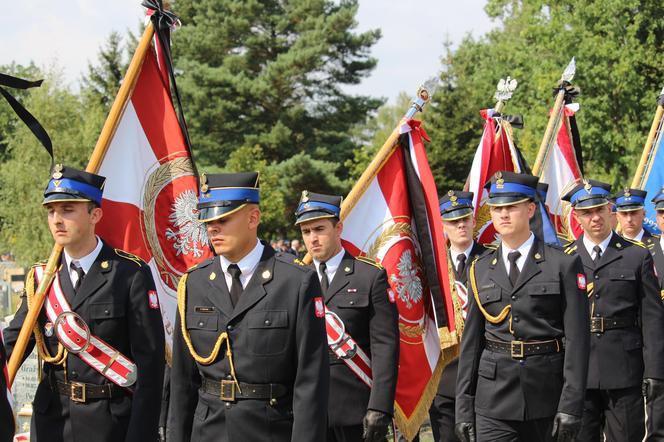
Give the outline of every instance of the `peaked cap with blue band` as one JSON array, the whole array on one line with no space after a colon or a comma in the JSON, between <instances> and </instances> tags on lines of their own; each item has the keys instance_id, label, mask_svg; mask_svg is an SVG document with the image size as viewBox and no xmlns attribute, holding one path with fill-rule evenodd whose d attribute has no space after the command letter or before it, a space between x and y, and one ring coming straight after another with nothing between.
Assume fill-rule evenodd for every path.
<instances>
[{"instance_id":1,"label":"peaked cap with blue band","mask_svg":"<svg viewBox=\"0 0 664 442\"><path fill-rule=\"evenodd\" d=\"M302 193L297 209L295 213L296 217L295 225L299 225L300 223L317 219L332 218L340 219L341 204L343 200L342 196L328 195L315 193L305 190Z\"/></svg>"},{"instance_id":2,"label":"peaked cap with blue band","mask_svg":"<svg viewBox=\"0 0 664 442\"><path fill-rule=\"evenodd\" d=\"M632 211L642 209L644 209L647 192L640 189L636 189L624 188L622 192L616 195L615 200L617 211L622 212Z\"/></svg>"},{"instance_id":3,"label":"peaked cap with blue band","mask_svg":"<svg viewBox=\"0 0 664 442\"><path fill-rule=\"evenodd\" d=\"M473 214L473 192L468 192L449 190L439 201L439 208L442 219L446 221L452 221L464 218Z\"/></svg>"},{"instance_id":4,"label":"peaked cap with blue band","mask_svg":"<svg viewBox=\"0 0 664 442\"><path fill-rule=\"evenodd\" d=\"M664 210L664 187L662 187L659 192L651 201L651 202L655 203L655 210L660 211L660 210Z\"/></svg>"},{"instance_id":5,"label":"peaked cap with blue band","mask_svg":"<svg viewBox=\"0 0 664 442\"><path fill-rule=\"evenodd\" d=\"M242 172L238 173L206 174L201 175L199 198L197 208L199 212L198 216L199 222L208 222L220 219L235 212L247 204L259 204L259 172Z\"/></svg>"},{"instance_id":6,"label":"peaked cap with blue band","mask_svg":"<svg viewBox=\"0 0 664 442\"><path fill-rule=\"evenodd\" d=\"M485 187L489 192L489 197L486 203L490 206L504 206L516 204L527 201L534 201L537 196L538 178L532 175L516 173L507 171L500 171L495 173L491 180L486 183Z\"/></svg>"},{"instance_id":7,"label":"peaked cap with blue band","mask_svg":"<svg viewBox=\"0 0 664 442\"><path fill-rule=\"evenodd\" d=\"M56 164L53 168L51 177L44 192L44 199L42 203L44 205L55 202L92 202L101 207L103 190L106 178L102 176L59 164Z\"/></svg>"},{"instance_id":8,"label":"peaked cap with blue band","mask_svg":"<svg viewBox=\"0 0 664 442\"><path fill-rule=\"evenodd\" d=\"M580 182L571 190L560 199L570 202L573 208L578 209L588 209L602 206L610 203L611 185L598 181L585 179Z\"/></svg>"}]
</instances>

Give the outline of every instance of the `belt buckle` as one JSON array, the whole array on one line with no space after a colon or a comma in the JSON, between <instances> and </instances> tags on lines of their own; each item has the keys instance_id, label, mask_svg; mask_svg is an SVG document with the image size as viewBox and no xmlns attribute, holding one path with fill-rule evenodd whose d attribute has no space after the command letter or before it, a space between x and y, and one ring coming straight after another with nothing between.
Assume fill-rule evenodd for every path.
<instances>
[{"instance_id":1,"label":"belt buckle","mask_svg":"<svg viewBox=\"0 0 664 442\"><path fill-rule=\"evenodd\" d=\"M591 318L591 333L604 333L604 317L593 317L595 318Z\"/></svg>"},{"instance_id":2,"label":"belt buckle","mask_svg":"<svg viewBox=\"0 0 664 442\"><path fill-rule=\"evenodd\" d=\"M70 398L73 402L82 403L86 403L86 389L84 383L76 382L70 382Z\"/></svg>"},{"instance_id":3,"label":"belt buckle","mask_svg":"<svg viewBox=\"0 0 664 442\"><path fill-rule=\"evenodd\" d=\"M234 402L236 399L235 388L235 384L233 380L222 380L220 384L220 397L222 401L229 402Z\"/></svg>"},{"instance_id":4,"label":"belt buckle","mask_svg":"<svg viewBox=\"0 0 664 442\"><path fill-rule=\"evenodd\" d=\"M523 341L516 341L516 340L510 342L510 349L511 357L514 358L523 358L524 356L524 345Z\"/></svg>"}]
</instances>

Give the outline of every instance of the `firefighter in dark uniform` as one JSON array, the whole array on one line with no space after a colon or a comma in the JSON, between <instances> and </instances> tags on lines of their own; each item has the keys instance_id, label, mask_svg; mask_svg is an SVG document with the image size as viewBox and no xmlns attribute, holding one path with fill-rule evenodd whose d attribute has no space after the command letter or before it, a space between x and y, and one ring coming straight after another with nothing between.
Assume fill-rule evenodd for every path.
<instances>
[{"instance_id":1,"label":"firefighter in dark uniform","mask_svg":"<svg viewBox=\"0 0 664 442\"><path fill-rule=\"evenodd\" d=\"M650 232L643 228L643 222L645 218L645 199L648 192L638 189L625 188L615 198L616 215L621 229L621 235L627 239L634 241L640 241L652 252L657 240Z\"/></svg>"},{"instance_id":2,"label":"firefighter in dark uniform","mask_svg":"<svg viewBox=\"0 0 664 442\"><path fill-rule=\"evenodd\" d=\"M582 429L578 437L579 441L600 441L604 435L608 441L640 442L644 436L644 407L641 387L643 381L659 390L664 380L664 309L653 267L653 260L647 249L639 242L624 239L611 229L609 201L610 185L592 180L583 180L562 198L570 202L584 234L564 251L581 257L588 282L588 293L591 314L590 323L591 340L588 377Z\"/></svg>"},{"instance_id":3,"label":"firefighter in dark uniform","mask_svg":"<svg viewBox=\"0 0 664 442\"><path fill-rule=\"evenodd\" d=\"M178 290L178 305L172 357L170 406L168 415L167 440L175 442L196 441L320 441L325 439L329 372L321 289L313 269L294 264L292 255L283 258L256 237L260 220L258 172L202 175L198 208L200 221L206 223L208 238L217 256L188 271L181 279Z\"/></svg>"},{"instance_id":4,"label":"firefighter in dark uniform","mask_svg":"<svg viewBox=\"0 0 664 442\"><path fill-rule=\"evenodd\" d=\"M11 442L13 439L15 428L14 416L9 398L8 381L6 367L7 360L3 343L2 332L0 329L0 442Z\"/></svg>"},{"instance_id":5,"label":"firefighter in dark uniform","mask_svg":"<svg viewBox=\"0 0 664 442\"><path fill-rule=\"evenodd\" d=\"M34 399L30 439L38 441L130 441L143 442L156 439L163 372L164 350L164 333L161 314L150 269L140 258L111 247L95 234L95 226L102 217L101 200L105 177L72 168L56 165L44 194L43 204L48 213L48 223L55 242L64 248L58 272L38 320L24 357L36 346L40 357L44 361L42 374ZM6 350L11 353L34 296L41 264L32 267L26 279L25 297L5 333ZM81 326L90 328L79 337L97 337L107 345L76 354L77 347L67 343L67 335L59 324L78 320ZM49 302L51 294L60 291L69 308ZM65 310L55 320L49 312L58 308ZM108 346L102 357L96 350ZM120 364L136 364L132 369Z\"/></svg>"},{"instance_id":6,"label":"firefighter in dark uniform","mask_svg":"<svg viewBox=\"0 0 664 442\"><path fill-rule=\"evenodd\" d=\"M660 382L644 381L643 388L643 393L646 399L646 440L651 441L659 441L664 440L664 385ZM654 261L656 272L659 282L660 290L664 290L664 242L661 235L652 235L654 244L649 248ZM661 232L664 231L664 187L659 192L651 201L655 204L656 222ZM644 243L647 247L649 243Z\"/></svg>"},{"instance_id":7,"label":"firefighter in dark uniform","mask_svg":"<svg viewBox=\"0 0 664 442\"><path fill-rule=\"evenodd\" d=\"M448 260L452 264L457 292L462 302L463 313L464 319L467 312L468 298L467 275L467 269L472 261L489 249L473 240L475 222L473 217L472 192L450 190L438 201L443 224L443 228L448 241ZM458 359L454 359L444 368L439 385L438 391L429 410L430 420L435 442L455 442L459 440L454 433L455 400Z\"/></svg>"},{"instance_id":8,"label":"firefighter in dark uniform","mask_svg":"<svg viewBox=\"0 0 664 442\"><path fill-rule=\"evenodd\" d=\"M464 331L458 372L456 406L456 433L463 441L525 441L572 441L581 425L589 343L588 307L582 263L578 257L566 255L559 248L543 244L530 230L529 221L537 209L533 202L536 198L537 178L530 175L498 172L487 185L493 225L501 237L497 250L483 255L471 264L468 275L469 295L469 309Z\"/></svg>"},{"instance_id":9,"label":"firefighter in dark uniform","mask_svg":"<svg viewBox=\"0 0 664 442\"><path fill-rule=\"evenodd\" d=\"M301 230L304 243L313 260L313 267L317 272L323 291L326 307L342 324L346 332L370 359L372 386L368 385L329 347L330 385L327 442L383 441L392 418L397 379L399 346L398 314L394 300L389 297L386 271L375 262L366 258L355 258L342 247L341 238L343 225L339 218L342 197L325 195L304 191L296 212L296 224Z\"/></svg>"}]
</instances>

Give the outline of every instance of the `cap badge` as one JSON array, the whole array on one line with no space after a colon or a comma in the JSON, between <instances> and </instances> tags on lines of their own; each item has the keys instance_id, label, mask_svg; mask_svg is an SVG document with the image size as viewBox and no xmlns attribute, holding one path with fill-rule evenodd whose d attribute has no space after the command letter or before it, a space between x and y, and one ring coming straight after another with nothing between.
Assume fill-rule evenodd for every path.
<instances>
[{"instance_id":1,"label":"cap badge","mask_svg":"<svg viewBox=\"0 0 664 442\"><path fill-rule=\"evenodd\" d=\"M63 165L61 164L56 164L53 169L52 179L58 180L62 178L63 174L62 175Z\"/></svg>"},{"instance_id":2,"label":"cap badge","mask_svg":"<svg viewBox=\"0 0 664 442\"><path fill-rule=\"evenodd\" d=\"M451 197L454 196L454 192L453 190L449 190L447 194Z\"/></svg>"},{"instance_id":3,"label":"cap badge","mask_svg":"<svg viewBox=\"0 0 664 442\"><path fill-rule=\"evenodd\" d=\"M625 188L624 191L624 196L626 197L630 197L631 195L631 194L628 188Z\"/></svg>"},{"instance_id":4,"label":"cap badge","mask_svg":"<svg viewBox=\"0 0 664 442\"><path fill-rule=\"evenodd\" d=\"M590 184L588 180L584 179L583 181L584 185L584 189L589 193L590 193L592 189L592 185Z\"/></svg>"},{"instance_id":5,"label":"cap badge","mask_svg":"<svg viewBox=\"0 0 664 442\"><path fill-rule=\"evenodd\" d=\"M200 179L201 187L200 189L202 193L207 193L209 189L209 187L207 181L207 177L205 173L203 173Z\"/></svg>"},{"instance_id":6,"label":"cap badge","mask_svg":"<svg viewBox=\"0 0 664 442\"><path fill-rule=\"evenodd\" d=\"M459 204L457 200L458 200L457 196L453 194L451 195L450 196L450 201L452 202L452 206L457 206Z\"/></svg>"},{"instance_id":7,"label":"cap badge","mask_svg":"<svg viewBox=\"0 0 664 442\"><path fill-rule=\"evenodd\" d=\"M60 188L61 180L57 179L54 179L53 182L54 186L56 189Z\"/></svg>"},{"instance_id":8,"label":"cap badge","mask_svg":"<svg viewBox=\"0 0 664 442\"><path fill-rule=\"evenodd\" d=\"M308 192L309 191L305 190L303 192L302 190L301 201L302 202L307 202L309 201L309 197Z\"/></svg>"}]
</instances>

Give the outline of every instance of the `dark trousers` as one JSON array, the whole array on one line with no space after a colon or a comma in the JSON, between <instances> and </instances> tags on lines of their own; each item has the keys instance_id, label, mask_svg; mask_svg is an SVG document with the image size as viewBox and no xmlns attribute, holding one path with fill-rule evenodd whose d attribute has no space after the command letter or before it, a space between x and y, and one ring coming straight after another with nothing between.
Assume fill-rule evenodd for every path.
<instances>
[{"instance_id":1,"label":"dark trousers","mask_svg":"<svg viewBox=\"0 0 664 442\"><path fill-rule=\"evenodd\" d=\"M606 436L606 442L641 442L645 434L644 411L644 405L640 385L623 389L604 390L592 389L587 390L585 397L582 428L577 438L578 442L599 442L604 440L602 433Z\"/></svg>"},{"instance_id":2,"label":"dark trousers","mask_svg":"<svg viewBox=\"0 0 664 442\"><path fill-rule=\"evenodd\" d=\"M476 414L476 442L548 442L552 441L551 430L552 432L553 417L523 421L514 421L497 419Z\"/></svg>"},{"instance_id":3,"label":"dark trousers","mask_svg":"<svg viewBox=\"0 0 664 442\"><path fill-rule=\"evenodd\" d=\"M327 438L327 442L363 442L363 425L355 425L353 426L328 427Z\"/></svg>"},{"instance_id":4,"label":"dark trousers","mask_svg":"<svg viewBox=\"0 0 664 442\"><path fill-rule=\"evenodd\" d=\"M437 394L429 410L430 420L432 430L435 442L459 442L458 438L454 435L455 413L455 399Z\"/></svg>"},{"instance_id":5,"label":"dark trousers","mask_svg":"<svg viewBox=\"0 0 664 442\"><path fill-rule=\"evenodd\" d=\"M664 396L658 396L660 397L646 399L646 412L647 416L646 421L646 426L647 434L646 441L650 442L653 441L664 441Z\"/></svg>"}]
</instances>

